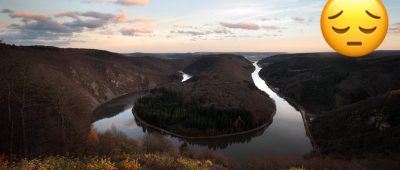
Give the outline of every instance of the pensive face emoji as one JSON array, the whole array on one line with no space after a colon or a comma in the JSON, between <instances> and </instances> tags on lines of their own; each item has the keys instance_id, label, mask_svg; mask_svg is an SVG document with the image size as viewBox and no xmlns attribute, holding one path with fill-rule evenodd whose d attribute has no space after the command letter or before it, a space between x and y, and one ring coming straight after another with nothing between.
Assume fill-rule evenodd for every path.
<instances>
[{"instance_id":1,"label":"pensive face emoji","mask_svg":"<svg viewBox=\"0 0 400 170\"><path fill-rule=\"evenodd\" d=\"M337 52L346 56L353 57L360 57L368 54L374 51L383 42L388 30L388 17L384 6L380 0L329 0L322 13L321 20L321 27L323 35L328 44Z\"/></svg>"}]
</instances>

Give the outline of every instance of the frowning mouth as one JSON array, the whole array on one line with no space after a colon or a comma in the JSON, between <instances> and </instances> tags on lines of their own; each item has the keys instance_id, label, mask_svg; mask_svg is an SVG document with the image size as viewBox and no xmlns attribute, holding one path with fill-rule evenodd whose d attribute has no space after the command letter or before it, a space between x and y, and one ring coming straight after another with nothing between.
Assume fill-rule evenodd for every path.
<instances>
[{"instance_id":1,"label":"frowning mouth","mask_svg":"<svg viewBox=\"0 0 400 170\"><path fill-rule=\"evenodd\" d=\"M362 42L347 42L347 45L350 46L362 46Z\"/></svg>"}]
</instances>

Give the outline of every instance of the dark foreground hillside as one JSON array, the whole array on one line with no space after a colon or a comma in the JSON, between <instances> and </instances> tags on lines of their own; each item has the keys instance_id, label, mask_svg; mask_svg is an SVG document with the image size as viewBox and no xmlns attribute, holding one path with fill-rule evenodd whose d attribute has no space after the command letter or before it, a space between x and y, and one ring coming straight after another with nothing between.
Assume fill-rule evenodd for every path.
<instances>
[{"instance_id":1,"label":"dark foreground hillside","mask_svg":"<svg viewBox=\"0 0 400 170\"><path fill-rule=\"evenodd\" d=\"M135 113L144 120L151 124L184 136L196 137L201 136L214 136L230 134L250 130L261 126L265 126L271 120L275 110L275 106L272 100L254 85L251 78L251 73L254 69L251 63L243 57L234 55L211 55L199 59L185 68L184 72L194 76L186 82L182 83L172 83L166 86L166 89L153 90L150 95L139 100L135 106Z\"/></svg>"},{"instance_id":2,"label":"dark foreground hillside","mask_svg":"<svg viewBox=\"0 0 400 170\"><path fill-rule=\"evenodd\" d=\"M388 56L373 55L358 59L347 58L328 53L323 54L302 54L280 55L264 59L260 63L263 67L260 76L286 98L307 110L313 119L311 123L311 132L322 154L350 157L356 156L361 157L377 156L393 159L399 159L400 145L400 135L400 55Z\"/></svg>"},{"instance_id":3,"label":"dark foreground hillside","mask_svg":"<svg viewBox=\"0 0 400 170\"><path fill-rule=\"evenodd\" d=\"M141 91L156 87L176 80L172 79L178 70L182 69L187 61L169 60L150 58L131 58L105 51L84 49L63 49L51 47L22 47L0 44L0 153L22 155L26 156L33 155L42 155L77 152L85 141L90 128L91 122L96 115L91 115L94 108L107 101L124 94Z\"/></svg>"}]
</instances>

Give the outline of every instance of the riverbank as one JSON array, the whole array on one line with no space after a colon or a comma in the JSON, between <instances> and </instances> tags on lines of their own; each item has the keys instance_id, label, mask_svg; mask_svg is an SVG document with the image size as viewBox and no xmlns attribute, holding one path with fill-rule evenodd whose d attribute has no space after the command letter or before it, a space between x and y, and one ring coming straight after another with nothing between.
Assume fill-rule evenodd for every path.
<instances>
[{"instance_id":1,"label":"riverbank","mask_svg":"<svg viewBox=\"0 0 400 170\"><path fill-rule=\"evenodd\" d=\"M230 137L243 135L258 131L266 127L271 124L273 119L272 120L274 114L271 115L270 121L266 122L260 126L257 126L259 127L253 129L235 133L228 134L224 134L213 136L187 136L178 134L164 129L151 124L147 122L140 118L140 116L136 114L135 110L133 108L132 112L134 115L135 119L139 125L156 130L161 133L184 139L200 140L205 139L212 139L225 138Z\"/></svg>"},{"instance_id":2,"label":"riverbank","mask_svg":"<svg viewBox=\"0 0 400 170\"><path fill-rule=\"evenodd\" d=\"M324 54L316 53L312 54L296 54L275 56L261 61L265 68L260 74L271 86L279 88L278 93L299 108L307 108L306 116L309 126L309 130L314 142L318 147L321 154L327 156L332 155L339 158L385 157L391 159L397 156L400 150L397 144L399 137L399 117L400 95L396 92L400 86L400 56L382 56L376 55L358 59L352 59Z\"/></svg>"},{"instance_id":3,"label":"riverbank","mask_svg":"<svg viewBox=\"0 0 400 170\"><path fill-rule=\"evenodd\" d=\"M309 111L304 108L298 103L294 100L288 97L283 95L278 88L271 85L271 83L269 83L267 79L263 79L263 78L260 74L260 76L264 81L265 83L271 90L272 91L285 100L297 110L301 113L302 118L306 133L313 147L313 154L318 154L320 153L319 148L314 138L310 129L310 123L312 120L310 119L314 119L312 115L309 115L310 111ZM264 69L257 62L256 65L262 69Z\"/></svg>"}]
</instances>

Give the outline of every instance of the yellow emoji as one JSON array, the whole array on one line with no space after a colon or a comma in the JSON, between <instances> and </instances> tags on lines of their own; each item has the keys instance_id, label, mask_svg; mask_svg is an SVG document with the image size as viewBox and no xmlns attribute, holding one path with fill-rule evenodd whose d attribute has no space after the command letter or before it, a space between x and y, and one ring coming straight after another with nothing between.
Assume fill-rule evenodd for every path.
<instances>
[{"instance_id":1,"label":"yellow emoji","mask_svg":"<svg viewBox=\"0 0 400 170\"><path fill-rule=\"evenodd\" d=\"M384 6L380 0L329 0L322 13L321 20L321 29L324 37L328 44L337 52L346 56L353 57L359 57L364 56L372 52L377 48L378 48L383 41L388 31L388 18L386 10Z\"/></svg>"}]
</instances>

